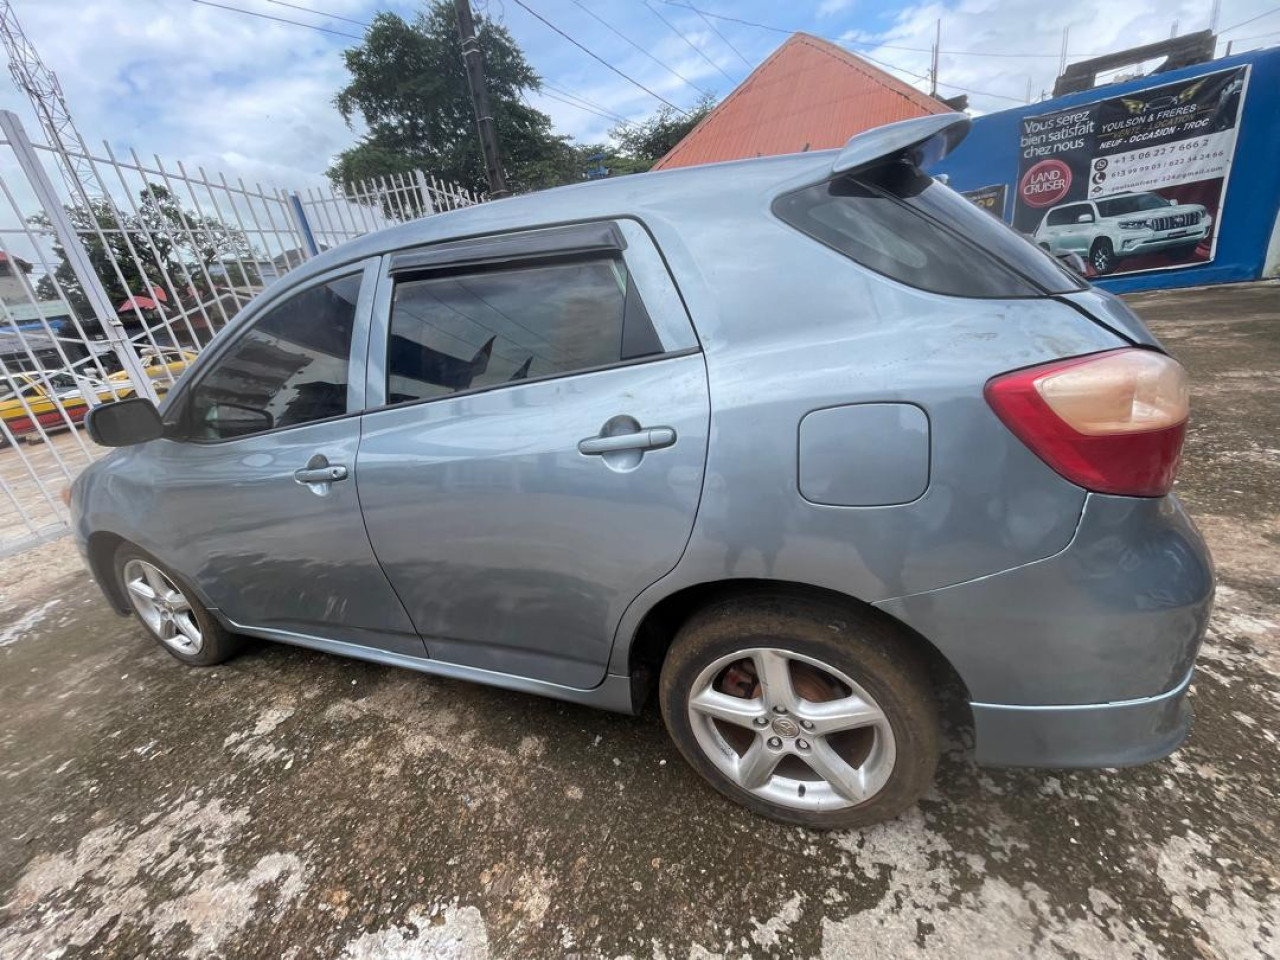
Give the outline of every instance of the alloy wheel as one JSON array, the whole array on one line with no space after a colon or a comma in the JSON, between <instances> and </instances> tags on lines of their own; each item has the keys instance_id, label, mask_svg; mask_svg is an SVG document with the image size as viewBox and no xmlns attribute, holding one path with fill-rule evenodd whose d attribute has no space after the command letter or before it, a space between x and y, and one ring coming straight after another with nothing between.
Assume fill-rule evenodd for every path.
<instances>
[{"instance_id":1,"label":"alloy wheel","mask_svg":"<svg viewBox=\"0 0 1280 960\"><path fill-rule=\"evenodd\" d=\"M813 811L847 808L867 802L886 785L896 761L896 742L886 714L868 692L844 673L812 657L776 648L749 648L719 658L704 669L695 680L687 703L689 719L697 742L711 762L733 782L761 799L794 809Z\"/></svg>"},{"instance_id":2,"label":"alloy wheel","mask_svg":"<svg viewBox=\"0 0 1280 960\"><path fill-rule=\"evenodd\" d=\"M191 603L180 588L158 567L144 560L133 558L125 564L123 574L128 596L135 610L150 630L167 646L178 653L189 656L199 653L203 646L203 635Z\"/></svg>"}]
</instances>

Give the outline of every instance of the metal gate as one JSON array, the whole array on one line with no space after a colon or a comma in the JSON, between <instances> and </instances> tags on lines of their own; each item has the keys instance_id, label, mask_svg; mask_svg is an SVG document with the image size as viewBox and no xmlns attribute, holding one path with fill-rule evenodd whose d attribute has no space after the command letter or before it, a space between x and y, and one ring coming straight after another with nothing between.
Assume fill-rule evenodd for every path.
<instances>
[{"instance_id":1,"label":"metal gate","mask_svg":"<svg viewBox=\"0 0 1280 960\"><path fill-rule=\"evenodd\" d=\"M64 533L68 522L60 494L79 471L103 452L78 427L95 404L134 395L160 398L212 337L257 293L317 253L381 227L480 202L476 196L417 171L348 185L287 191L154 159L145 162L133 151L120 156L106 143L99 154L83 145L69 153L30 140L15 114L0 110L0 556ZM90 180L59 175L73 165L93 172Z\"/></svg>"}]
</instances>

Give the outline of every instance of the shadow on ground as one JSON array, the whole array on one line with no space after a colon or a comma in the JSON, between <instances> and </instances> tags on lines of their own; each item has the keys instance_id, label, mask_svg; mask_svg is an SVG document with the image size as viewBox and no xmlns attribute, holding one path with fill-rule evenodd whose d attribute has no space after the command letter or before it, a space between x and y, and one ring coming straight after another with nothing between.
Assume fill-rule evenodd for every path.
<instances>
[{"instance_id":1,"label":"shadow on ground","mask_svg":"<svg viewBox=\"0 0 1280 960\"><path fill-rule=\"evenodd\" d=\"M0 958L63 956L455 958L604 957L1221 956L1267 956L1280 940L1280 890L1276 803L1280 788L1280 559L1280 322L1275 285L1138 297L1133 302L1197 379L1196 413L1180 488L1212 544L1222 583L1193 694L1198 721L1188 745L1168 760L1131 771L1064 772L977 770L954 742L930 797L898 821L859 833L817 834L762 822L724 802L683 765L652 710L636 719L266 644L213 671L189 671L143 639L136 624L112 615L63 540L9 560L9 584L0 595Z\"/></svg>"}]
</instances>

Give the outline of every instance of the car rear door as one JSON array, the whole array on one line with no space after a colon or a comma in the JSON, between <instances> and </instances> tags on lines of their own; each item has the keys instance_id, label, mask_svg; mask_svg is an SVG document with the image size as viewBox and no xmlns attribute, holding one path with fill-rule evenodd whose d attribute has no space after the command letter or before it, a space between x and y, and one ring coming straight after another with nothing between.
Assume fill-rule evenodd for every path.
<instances>
[{"instance_id":1,"label":"car rear door","mask_svg":"<svg viewBox=\"0 0 1280 960\"><path fill-rule=\"evenodd\" d=\"M692 326L662 259L640 223L623 220L523 232L401 253L385 258L371 338L367 397L372 408L364 416L357 474L366 527L379 560L435 659L589 689L603 680L615 627L630 600L677 564L689 537L701 492L709 419L706 371Z\"/></svg>"}]
</instances>

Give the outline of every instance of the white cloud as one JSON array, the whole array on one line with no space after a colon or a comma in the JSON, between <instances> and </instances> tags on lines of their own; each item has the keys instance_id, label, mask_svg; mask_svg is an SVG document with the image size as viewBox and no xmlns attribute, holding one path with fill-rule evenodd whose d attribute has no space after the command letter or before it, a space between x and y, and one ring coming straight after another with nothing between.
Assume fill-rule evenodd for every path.
<instances>
[{"instance_id":1,"label":"white cloud","mask_svg":"<svg viewBox=\"0 0 1280 960\"><path fill-rule=\"evenodd\" d=\"M85 139L185 163L268 185L300 187L319 183L333 155L356 140L331 103L346 78L340 52L351 40L180 0L15 0L16 12L48 63L57 71ZM1062 6L1036 0L957 0L905 4L896 10L844 0L781 5L771 0L695 0L695 6L747 20L870 42L854 48L902 69L897 74L923 88L936 19L943 19L942 93L958 93L956 85L1012 98L973 95L971 104L987 112L1025 99L1029 78L1035 95L1052 87L1063 28L1070 25L1073 54L1102 52L1166 37L1173 19L1184 33L1204 27L1210 5L1201 0L1077 0ZM719 70L738 80L747 72L724 38L758 64L785 39L785 34L712 18L716 35L697 14L651 0L669 22L714 62L713 67L640 2L592 3L593 11L697 86L723 96L734 86ZM490 0L476 9L505 21L533 66L552 84L588 98L629 120L644 118L660 105L652 97L594 61L513 4ZM699 92L627 44L568 0L535 0L538 11L650 89L682 107L696 102ZM614 121L549 98L531 95L531 101L551 115L557 128L586 142L603 140ZM412 16L422 0L314 0L324 10L364 21L387 7ZM230 4L360 34L360 27L253 0L226 0ZM1223 0L1222 23L1229 25L1267 11L1271 0ZM16 110L34 135L35 120L24 96L0 79L0 107ZM1239 37L1280 31L1279 13L1231 35ZM993 56L1024 52L1041 54L1035 57Z\"/></svg>"},{"instance_id":2,"label":"white cloud","mask_svg":"<svg viewBox=\"0 0 1280 960\"><path fill-rule=\"evenodd\" d=\"M1075 0L1070 4L1047 4L1039 0L961 0L953 4L928 3L903 6L889 28L878 35L851 30L849 39L879 41L878 46L853 46L854 50L905 69L894 72L923 90L928 84L917 76L928 73L937 20L942 19L942 51L939 70L940 92L944 97L964 92L960 87L1002 96L970 95L970 105L986 113L1025 101L1029 82L1033 99L1052 89L1057 72L1064 28L1069 28L1069 62L1167 38L1176 20L1180 34L1206 29L1210 6L1198 0L1130 0L1122 5L1109 0ZM1220 28L1269 10L1268 0L1224 0ZM1267 21L1261 21L1255 29L1246 29L1227 36L1262 32ZM1280 31L1280 13L1272 25ZM903 47L918 48L920 52L899 49Z\"/></svg>"},{"instance_id":3,"label":"white cloud","mask_svg":"<svg viewBox=\"0 0 1280 960\"><path fill-rule=\"evenodd\" d=\"M845 11L851 8L857 0L822 0L817 9L817 16L821 18L828 17Z\"/></svg>"}]
</instances>

